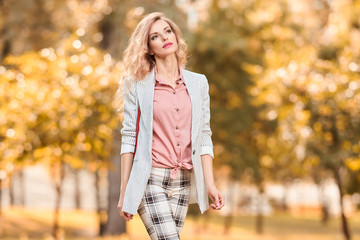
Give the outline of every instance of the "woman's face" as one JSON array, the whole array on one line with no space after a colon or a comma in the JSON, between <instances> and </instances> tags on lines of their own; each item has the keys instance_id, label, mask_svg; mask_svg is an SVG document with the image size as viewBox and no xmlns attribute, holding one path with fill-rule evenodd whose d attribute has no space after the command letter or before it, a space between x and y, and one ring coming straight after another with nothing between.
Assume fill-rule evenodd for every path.
<instances>
[{"instance_id":1,"label":"woman's face","mask_svg":"<svg viewBox=\"0 0 360 240\"><path fill-rule=\"evenodd\" d=\"M150 28L149 35L149 40L150 54L160 58L163 58L167 56L175 53L178 47L178 46L175 33L172 30L167 22L162 20L157 20L159 21L154 22Z\"/></svg>"}]
</instances>

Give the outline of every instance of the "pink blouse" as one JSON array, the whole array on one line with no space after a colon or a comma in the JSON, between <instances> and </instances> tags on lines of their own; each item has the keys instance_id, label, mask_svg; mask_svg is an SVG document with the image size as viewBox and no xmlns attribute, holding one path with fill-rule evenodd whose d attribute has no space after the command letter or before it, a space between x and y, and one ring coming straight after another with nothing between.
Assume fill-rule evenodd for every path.
<instances>
[{"instance_id":1,"label":"pink blouse","mask_svg":"<svg viewBox=\"0 0 360 240\"><path fill-rule=\"evenodd\" d=\"M176 82L176 87L174 88L158 77L157 72L155 67L155 84L153 106L153 132L152 155L152 167L168 168L172 168L170 176L174 180L177 176L179 169L192 170L191 151L191 121L192 107L190 97L187 91L180 68L179 67L180 77Z\"/></svg>"}]
</instances>

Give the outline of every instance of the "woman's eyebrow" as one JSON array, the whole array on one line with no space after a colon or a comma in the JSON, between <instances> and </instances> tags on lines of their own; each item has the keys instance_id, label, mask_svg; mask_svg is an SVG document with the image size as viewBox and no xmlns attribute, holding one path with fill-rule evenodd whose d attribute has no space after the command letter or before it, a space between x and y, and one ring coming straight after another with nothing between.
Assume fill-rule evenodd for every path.
<instances>
[{"instance_id":1,"label":"woman's eyebrow","mask_svg":"<svg viewBox=\"0 0 360 240\"><path fill-rule=\"evenodd\" d=\"M150 36L153 34L157 34L159 32L154 32L149 35ZM167 30L165 29L169 28L171 27L167 26L162 30Z\"/></svg>"}]
</instances>

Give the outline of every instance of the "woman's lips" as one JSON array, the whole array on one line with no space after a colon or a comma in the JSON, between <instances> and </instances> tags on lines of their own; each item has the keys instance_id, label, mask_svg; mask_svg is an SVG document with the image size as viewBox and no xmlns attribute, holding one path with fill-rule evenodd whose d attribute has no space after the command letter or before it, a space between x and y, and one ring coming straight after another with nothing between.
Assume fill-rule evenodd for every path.
<instances>
[{"instance_id":1,"label":"woman's lips","mask_svg":"<svg viewBox=\"0 0 360 240\"><path fill-rule=\"evenodd\" d=\"M167 43L163 45L163 48L167 48L173 45L172 44L171 42L169 43Z\"/></svg>"}]
</instances>

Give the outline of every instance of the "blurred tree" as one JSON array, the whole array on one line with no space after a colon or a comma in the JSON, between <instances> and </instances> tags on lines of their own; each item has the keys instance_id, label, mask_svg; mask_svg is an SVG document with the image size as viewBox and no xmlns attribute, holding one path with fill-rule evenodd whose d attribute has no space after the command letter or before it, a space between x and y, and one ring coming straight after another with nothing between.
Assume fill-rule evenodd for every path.
<instances>
[{"instance_id":1,"label":"blurred tree","mask_svg":"<svg viewBox=\"0 0 360 240\"><path fill-rule=\"evenodd\" d=\"M257 97L257 104L263 104L267 105L266 111L269 117L273 115L278 121L278 146L289 146L295 154L293 165L298 173L313 173L314 180L319 182L319 174L331 171L339 187L342 225L343 232L346 239L351 238L343 208L342 200L347 183L345 179L351 176L358 176L359 125L358 104L358 76L360 68L357 62L359 55L359 20L356 13L360 7L359 2L344 2L338 1L328 2L319 0L315 2L288 3L287 8L293 13L277 24L273 24L270 31L260 34L265 47L264 62L264 67L259 75L256 87L251 89L251 94ZM275 162L283 158L273 154ZM282 151L282 156L289 155L289 151Z\"/></svg>"},{"instance_id":2,"label":"blurred tree","mask_svg":"<svg viewBox=\"0 0 360 240\"><path fill-rule=\"evenodd\" d=\"M256 38L256 34L259 29L253 25L247 15L250 9L258 7L257 0L245 3L237 1L222 1L214 0L208 10L208 18L200 23L191 42L192 51L190 64L195 71L205 73L209 79L212 117L211 124L214 131L213 135L215 155L215 166L226 164L232 168L232 178L239 179L246 173L250 173L259 190L259 199L264 191L263 180L264 180L260 161L263 151L261 147L261 141L275 129L276 122L263 121L258 115L259 108L251 103L252 96L248 94L247 89L254 84L250 74L246 71L245 66L250 64L255 65L262 64L260 43ZM262 214L259 208L256 228L258 233L262 233Z\"/></svg>"},{"instance_id":3,"label":"blurred tree","mask_svg":"<svg viewBox=\"0 0 360 240\"><path fill-rule=\"evenodd\" d=\"M8 54L18 55L27 51L38 50L51 46L57 42L60 39L64 38L74 26L74 23L72 15L75 9L73 8L77 1L69 1L65 2L60 0L52 0L50 1L42 0L16 1L4 0L0 2L1 19L0 24L1 38L0 43L1 59L4 59ZM85 1L81 1L85 4Z\"/></svg>"},{"instance_id":4,"label":"blurred tree","mask_svg":"<svg viewBox=\"0 0 360 240\"><path fill-rule=\"evenodd\" d=\"M6 132L12 131L3 142L8 145L8 158L17 159L19 154L32 153L27 159L28 163L36 161L41 161L49 166L52 174L57 192L54 226L54 235L58 230L58 214L62 192L61 187L65 174L65 166L70 166L74 168L81 168L85 167L95 172L102 168L107 166L107 160L111 151L112 130L116 128L117 120L111 104L114 93L116 89L119 72L116 67L116 63L109 54L105 54L94 47L89 47L75 36L58 43L57 49L45 48L38 52L30 52L17 57L7 57L5 63L9 68L6 72L5 83L10 84L7 93L10 97L15 96L22 101L12 100L17 102L16 108L6 110L5 120L7 128L12 125ZM31 130L31 135L25 134ZM24 142L23 146L18 144Z\"/></svg>"},{"instance_id":5,"label":"blurred tree","mask_svg":"<svg viewBox=\"0 0 360 240\"><path fill-rule=\"evenodd\" d=\"M126 232L126 225L120 225L115 223L121 222L122 219L117 209L118 202L120 193L120 189L119 184L121 180L120 168L121 164L119 160L121 146L122 145L118 143L121 142L121 137L120 130L113 132L114 136L113 137L113 146L111 155L110 160L111 164L109 167L108 176L109 188L108 199L109 206L108 204L107 214L108 220L106 224L105 229L106 234L114 235L119 234Z\"/></svg>"},{"instance_id":6,"label":"blurred tree","mask_svg":"<svg viewBox=\"0 0 360 240\"><path fill-rule=\"evenodd\" d=\"M358 175L357 153L352 153L350 146L359 144L358 139L349 133L358 132L354 99L357 83L354 76L358 76L359 66L356 62L359 55L359 19L355 16L360 2L346 2L335 1L331 3L323 0L295 2L286 0L268 1L257 0L249 1L228 1L214 0L208 12L208 18L200 24L193 41L192 62L194 70L208 74L209 79L212 111L212 125L214 130L215 153L217 157L214 163L229 164L234 171L234 177L242 177L248 168L252 169L254 179L261 188L261 183L264 179L287 180L313 173L314 179L319 180L315 168L325 172L330 168L324 167L331 161L328 155L332 150L341 155L343 160L339 162L339 157L333 158L337 163L336 169L348 169L353 171L344 171L353 176ZM334 108L347 108L347 114L341 114L333 109L327 111L332 117L332 124L323 120L317 129L323 129L322 124L327 124L327 133L319 135L314 131L313 122L318 122L318 106L323 104L329 100ZM319 147L324 149L326 140L333 141L333 133L330 128L349 138L337 143L338 149L333 144L319 152L310 151ZM350 237L343 212L343 231L346 238ZM320 84L324 89L333 87L333 95L319 88ZM341 82L345 86L340 94L337 85ZM340 95L346 100L336 100L334 95ZM345 142L349 149L340 151ZM334 178L341 179L335 173ZM340 180L338 189L342 188Z\"/></svg>"},{"instance_id":7,"label":"blurred tree","mask_svg":"<svg viewBox=\"0 0 360 240\"><path fill-rule=\"evenodd\" d=\"M1 60L10 54L15 55L19 55L27 51L33 50L37 51L50 46L55 46L57 42L63 40L76 31L79 36L83 36L82 40L87 42L96 43L100 41L101 37L96 30L96 23L100 21L103 15L109 12L105 1L81 1L75 0L66 2L57 0L47 1L42 0L18 1L11 1L5 0L1 2L1 15L0 28L2 33L2 37L0 41L0 48L2 51ZM21 174L23 166L17 165L11 172L15 170ZM10 183L11 191L13 185ZM10 178L14 174L10 173ZM10 199L14 199L13 194Z\"/></svg>"}]
</instances>

